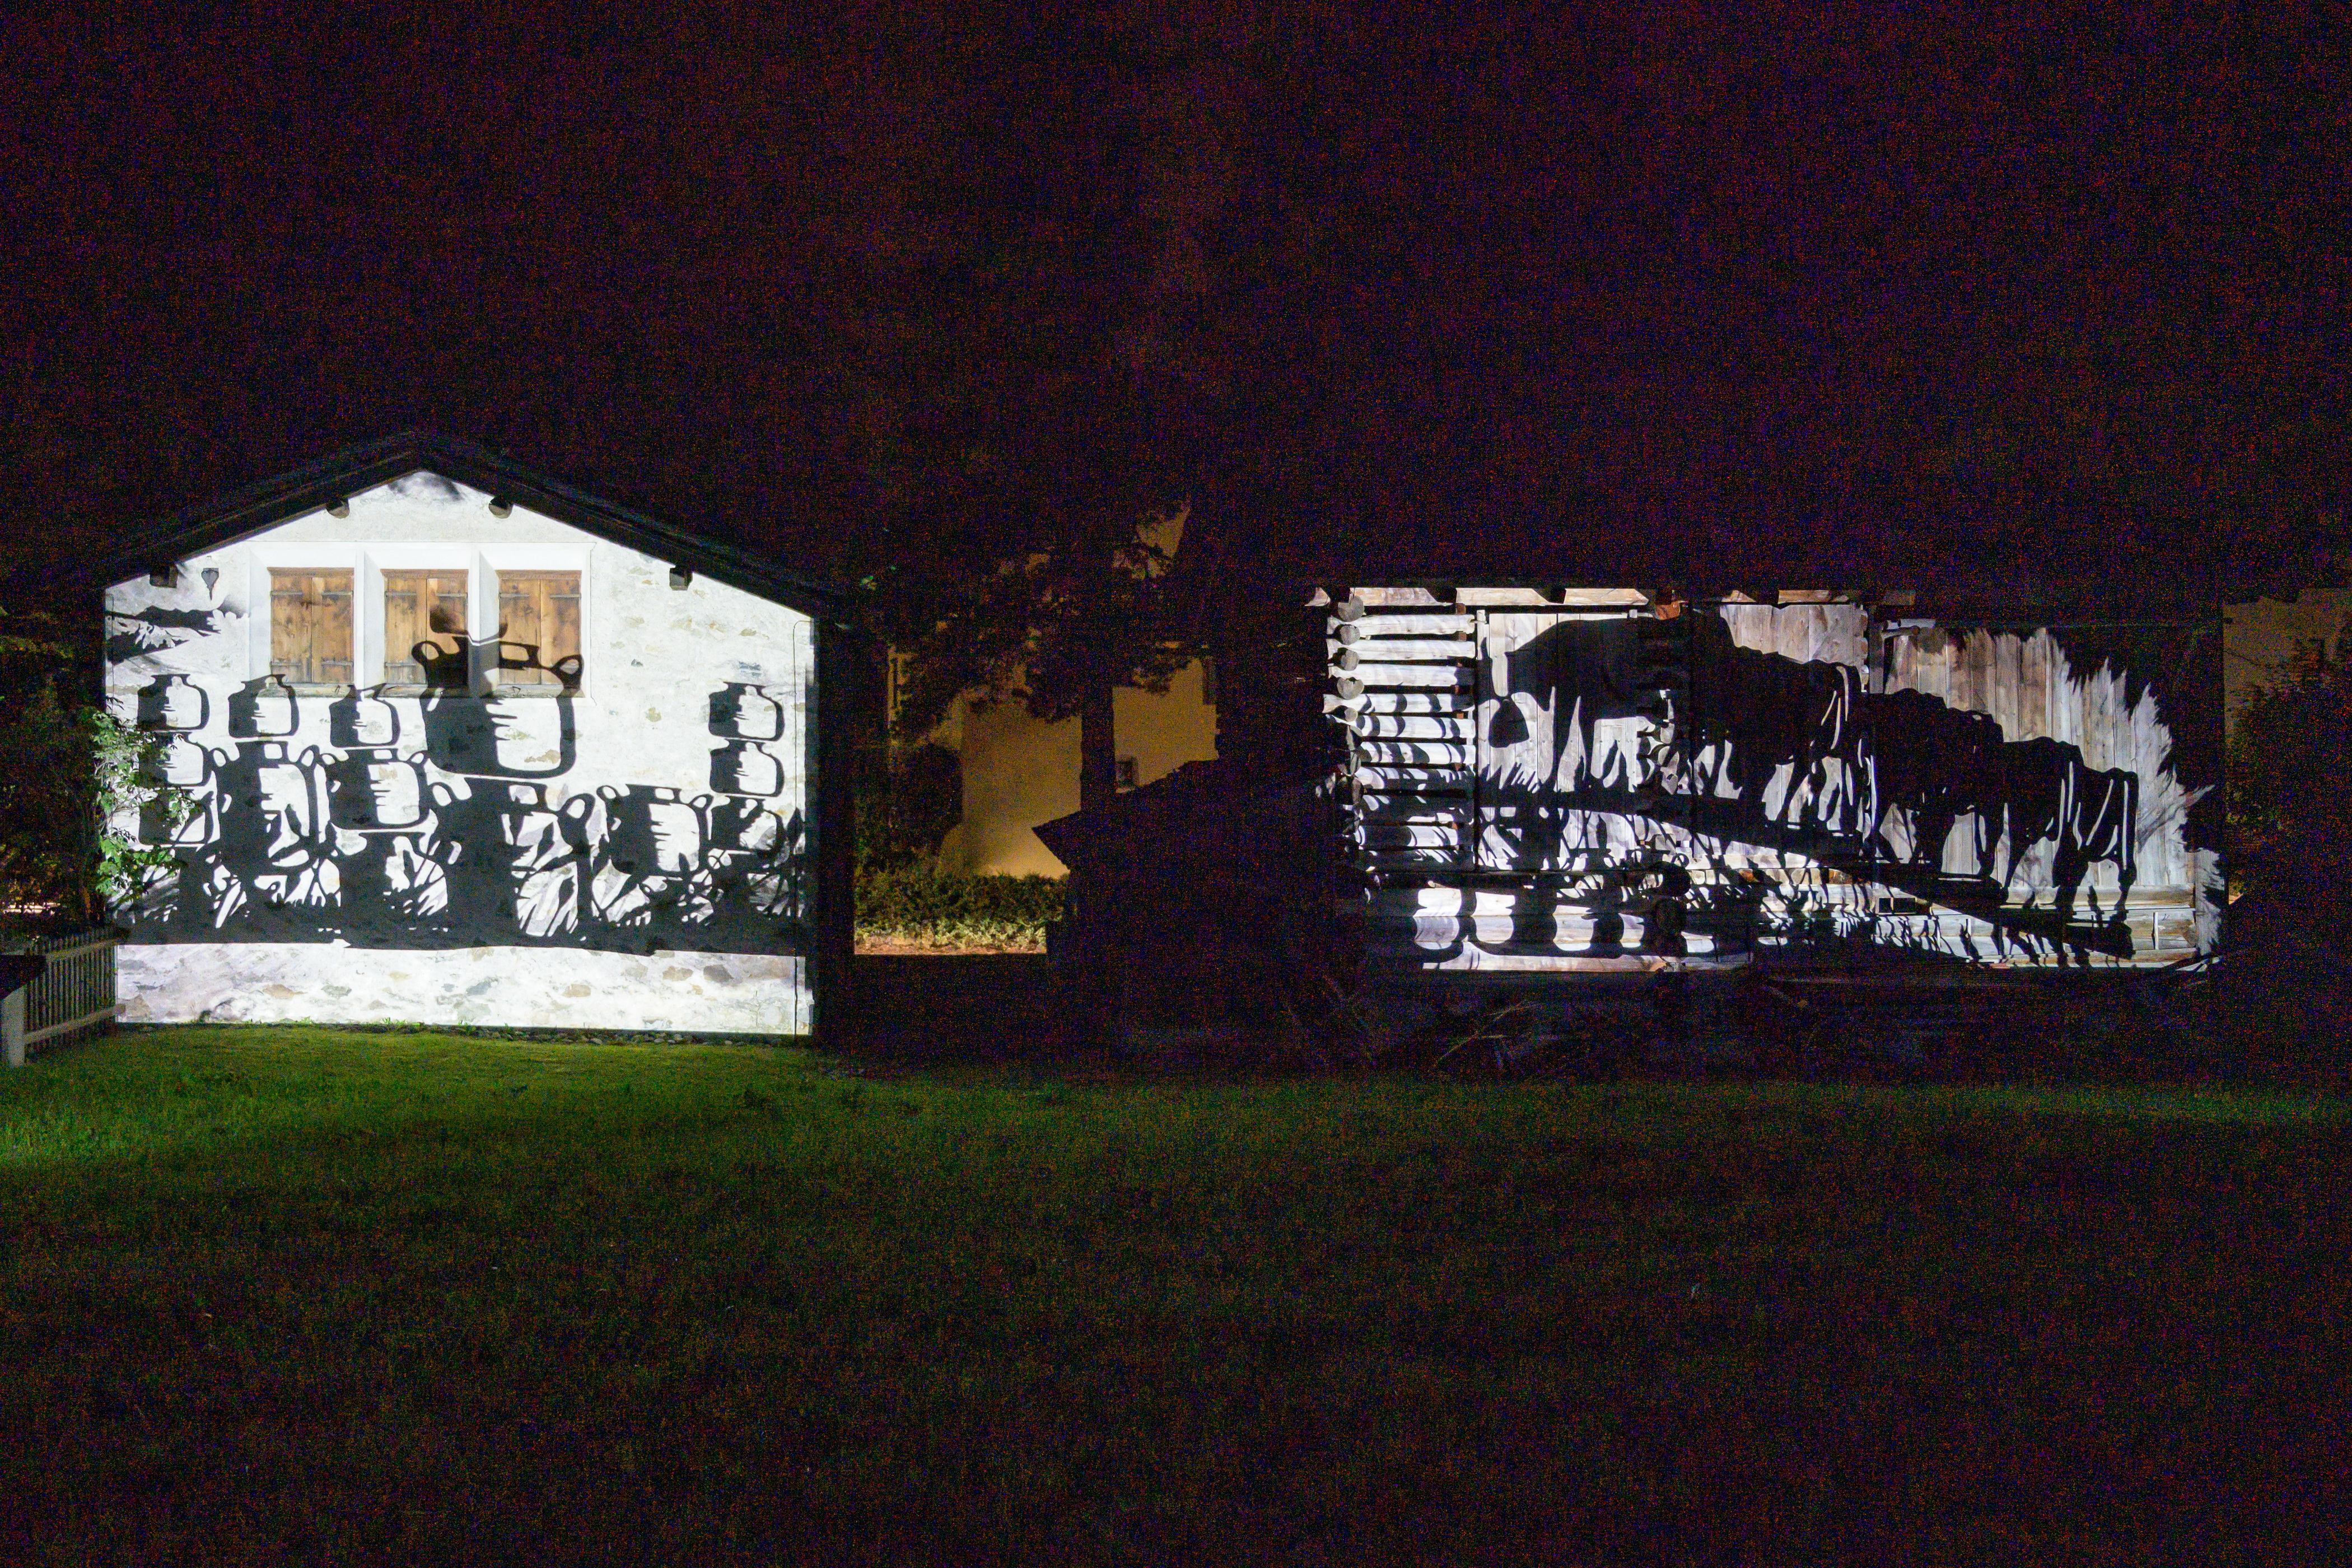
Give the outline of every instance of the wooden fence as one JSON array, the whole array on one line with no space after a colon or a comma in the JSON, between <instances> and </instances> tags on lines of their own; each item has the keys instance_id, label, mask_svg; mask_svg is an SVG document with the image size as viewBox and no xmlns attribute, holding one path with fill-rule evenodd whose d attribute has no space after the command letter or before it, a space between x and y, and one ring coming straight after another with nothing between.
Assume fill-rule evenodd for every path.
<instances>
[{"instance_id":1,"label":"wooden fence","mask_svg":"<svg viewBox=\"0 0 2352 1568\"><path fill-rule=\"evenodd\" d=\"M8 1068L23 1066L26 1057L90 1034L110 1030L120 1006L116 999L116 948L121 933L110 928L9 944L8 952L43 956L47 962L42 972L0 1004L0 1050Z\"/></svg>"}]
</instances>

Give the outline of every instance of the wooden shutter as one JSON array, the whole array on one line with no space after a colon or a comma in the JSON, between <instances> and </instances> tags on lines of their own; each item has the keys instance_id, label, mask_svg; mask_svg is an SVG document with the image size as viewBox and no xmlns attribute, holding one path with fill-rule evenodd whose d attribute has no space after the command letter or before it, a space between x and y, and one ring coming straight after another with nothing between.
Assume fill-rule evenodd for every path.
<instances>
[{"instance_id":1,"label":"wooden shutter","mask_svg":"<svg viewBox=\"0 0 2352 1568\"><path fill-rule=\"evenodd\" d=\"M383 679L386 685L426 685L428 671L415 655L418 645L430 645L439 658L456 653L467 629L466 607L467 579L464 571L388 571L384 573ZM461 670L453 676L445 669L443 683L463 685L466 679Z\"/></svg>"},{"instance_id":2,"label":"wooden shutter","mask_svg":"<svg viewBox=\"0 0 2352 1568\"><path fill-rule=\"evenodd\" d=\"M352 648L352 574L348 570L331 571L270 569L271 673L294 685L349 685L353 682Z\"/></svg>"},{"instance_id":3,"label":"wooden shutter","mask_svg":"<svg viewBox=\"0 0 2352 1568\"><path fill-rule=\"evenodd\" d=\"M499 685L559 688L565 683L553 668L562 660L581 656L580 576L577 572L517 571L499 573Z\"/></svg>"}]
</instances>

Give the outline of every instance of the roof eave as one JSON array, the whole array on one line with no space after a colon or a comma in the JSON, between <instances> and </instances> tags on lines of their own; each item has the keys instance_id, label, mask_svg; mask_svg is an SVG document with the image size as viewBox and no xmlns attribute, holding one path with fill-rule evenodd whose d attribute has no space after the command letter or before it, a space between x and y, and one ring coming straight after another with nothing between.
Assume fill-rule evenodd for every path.
<instances>
[{"instance_id":1,"label":"roof eave","mask_svg":"<svg viewBox=\"0 0 2352 1568\"><path fill-rule=\"evenodd\" d=\"M350 447L172 516L138 531L131 542L74 575L80 584L100 587L254 535L279 523L417 471L430 471L664 561L820 618L837 619L845 613L848 595L837 585L781 570L747 553L658 519L595 497L485 447L431 432L406 432Z\"/></svg>"}]
</instances>

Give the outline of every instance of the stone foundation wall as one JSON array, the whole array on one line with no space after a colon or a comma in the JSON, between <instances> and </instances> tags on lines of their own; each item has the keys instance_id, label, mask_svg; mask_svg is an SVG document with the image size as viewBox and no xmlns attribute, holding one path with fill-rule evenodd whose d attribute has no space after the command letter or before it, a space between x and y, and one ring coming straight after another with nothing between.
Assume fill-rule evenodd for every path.
<instances>
[{"instance_id":1,"label":"stone foundation wall","mask_svg":"<svg viewBox=\"0 0 2352 1568\"><path fill-rule=\"evenodd\" d=\"M349 948L309 943L131 944L117 950L123 1022L362 1023L425 1022L460 1026L794 1035L809 1031L809 997L803 960L797 956L657 950L644 955L549 947L482 947L433 951Z\"/></svg>"}]
</instances>

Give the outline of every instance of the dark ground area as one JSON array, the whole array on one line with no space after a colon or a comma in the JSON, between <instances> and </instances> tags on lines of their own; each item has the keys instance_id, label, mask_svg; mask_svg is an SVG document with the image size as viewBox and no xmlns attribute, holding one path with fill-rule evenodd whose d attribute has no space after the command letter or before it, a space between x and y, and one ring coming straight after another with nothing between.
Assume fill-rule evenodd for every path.
<instances>
[{"instance_id":1,"label":"dark ground area","mask_svg":"<svg viewBox=\"0 0 2352 1568\"><path fill-rule=\"evenodd\" d=\"M2343 1093L2352 1083L2346 1047L2352 1007L2333 973L2307 973L2260 950L2229 956L2207 979L2163 974L2022 978L1986 973L1908 977L1911 984L1809 984L1802 975L1775 974L1767 987L1728 987L1695 996L1669 1027L1646 993L1597 986L1524 1020L1499 992L1496 1003L1434 1021L1379 1052L1382 1065L1480 1076L1599 1078L1749 1078L1968 1082L2240 1082ZM1042 953L857 954L852 970L860 1017L844 1048L856 1058L908 1067L1123 1060L1135 1068L1343 1066L1298 1058L1270 1034L1226 1029L1139 1028L1118 1050Z\"/></svg>"},{"instance_id":2,"label":"dark ground area","mask_svg":"<svg viewBox=\"0 0 2352 1568\"><path fill-rule=\"evenodd\" d=\"M1046 956L1034 953L856 955L851 972L859 1015L855 1049L858 1055L895 1060L1004 1061L1063 1055L1090 1044L1065 1002Z\"/></svg>"}]
</instances>

